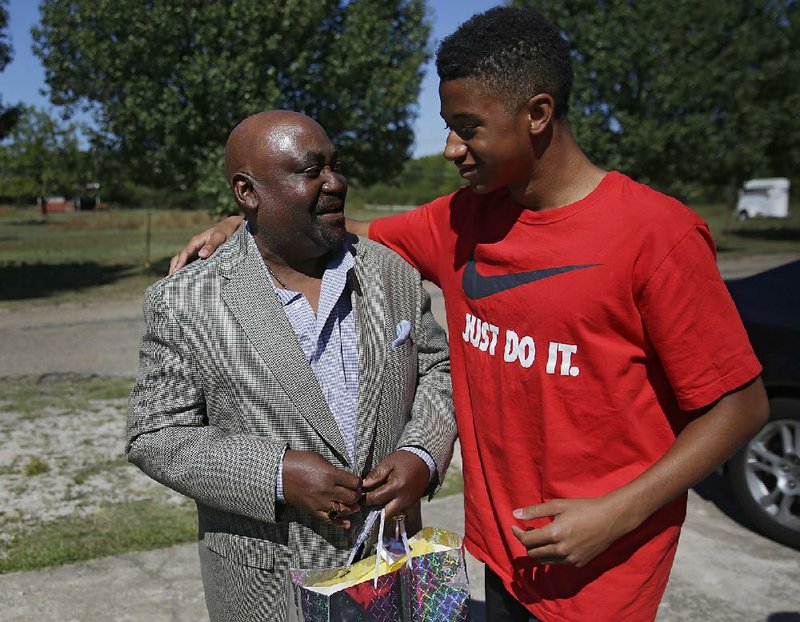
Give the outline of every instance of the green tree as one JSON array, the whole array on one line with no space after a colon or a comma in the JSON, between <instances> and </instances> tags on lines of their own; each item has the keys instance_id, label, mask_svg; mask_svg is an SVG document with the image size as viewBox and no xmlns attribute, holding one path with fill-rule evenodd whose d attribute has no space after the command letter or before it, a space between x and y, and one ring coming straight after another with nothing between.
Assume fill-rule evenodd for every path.
<instances>
[{"instance_id":1,"label":"green tree","mask_svg":"<svg viewBox=\"0 0 800 622\"><path fill-rule=\"evenodd\" d=\"M71 197L78 193L84 184L90 181L91 173L87 168L87 155L80 150L75 125L63 125L46 113L33 107L23 107L18 121L0 146L0 196L19 202L33 202L36 196L59 195Z\"/></svg>"},{"instance_id":2,"label":"green tree","mask_svg":"<svg viewBox=\"0 0 800 622\"><path fill-rule=\"evenodd\" d=\"M402 171L388 183L378 183L362 189L355 188L357 198L368 204L417 206L454 191L463 183L455 167L440 155L431 155L408 161L403 167Z\"/></svg>"},{"instance_id":3,"label":"green tree","mask_svg":"<svg viewBox=\"0 0 800 622\"><path fill-rule=\"evenodd\" d=\"M514 5L534 6L565 31L572 50L575 75L570 121L581 145L597 164L623 170L635 178L686 198L701 196L703 190L735 186L744 178L755 176L795 176L800 170L800 63L796 62L800 41L800 4L787 0L677 0L665 3L659 0L574 0L552 4L538 0L511 0Z\"/></svg>"},{"instance_id":4,"label":"green tree","mask_svg":"<svg viewBox=\"0 0 800 622\"><path fill-rule=\"evenodd\" d=\"M370 183L406 161L413 138L412 125L429 35L423 0L219 0L141 2L137 0L42 0L40 28L34 29L34 50L43 62L52 103L93 111L99 127L137 179L159 186L194 190L217 157L208 153L221 147L233 126L245 116L264 109L278 107L302 111L319 120L342 151L349 176Z\"/></svg>"},{"instance_id":5,"label":"green tree","mask_svg":"<svg viewBox=\"0 0 800 622\"><path fill-rule=\"evenodd\" d=\"M4 69L12 59L13 55L13 49L6 33L9 15L7 9L7 0L0 0L0 72ZM6 136L16 122L21 112L20 106L4 107L2 104L2 97L0 97L0 141Z\"/></svg>"}]
</instances>

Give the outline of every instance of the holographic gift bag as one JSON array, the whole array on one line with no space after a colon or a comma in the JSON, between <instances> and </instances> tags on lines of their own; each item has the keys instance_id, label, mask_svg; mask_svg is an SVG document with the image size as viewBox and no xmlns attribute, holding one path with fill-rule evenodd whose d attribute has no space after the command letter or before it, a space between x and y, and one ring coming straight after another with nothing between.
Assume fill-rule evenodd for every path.
<instances>
[{"instance_id":1,"label":"holographic gift bag","mask_svg":"<svg viewBox=\"0 0 800 622\"><path fill-rule=\"evenodd\" d=\"M381 522L376 555L341 568L291 571L292 593L288 619L306 622L469 622L469 588L464 557L462 536L441 529L425 528L408 540L401 522L394 538L383 539L384 516L381 512Z\"/></svg>"}]
</instances>

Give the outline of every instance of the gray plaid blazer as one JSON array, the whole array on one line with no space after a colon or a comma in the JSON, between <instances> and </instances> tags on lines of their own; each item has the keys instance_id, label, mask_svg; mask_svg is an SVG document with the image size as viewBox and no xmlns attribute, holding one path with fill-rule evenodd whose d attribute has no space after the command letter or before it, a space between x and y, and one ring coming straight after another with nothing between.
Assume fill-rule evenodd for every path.
<instances>
[{"instance_id":1,"label":"gray plaid blazer","mask_svg":"<svg viewBox=\"0 0 800 622\"><path fill-rule=\"evenodd\" d=\"M430 314L430 298L421 285L419 274L395 253L368 240L354 238L355 260L353 296L360 363L356 461L352 465L337 425L281 305L265 277L261 256L252 250L243 226L209 260L197 262L149 287L144 304L146 330L140 346L140 372L129 401L126 450L129 459L152 478L196 501L199 520L199 552L207 604L213 621L281 620L285 617L289 567L321 567L343 565L367 513L353 516L353 526L348 531L328 526L309 513L275 500L277 465L284 449L317 451L334 465L364 476L382 459L401 445L425 448L435 461L439 475L428 492L432 494L449 463L456 433L446 336ZM405 318L412 324L412 339L395 349L391 345L397 324Z\"/></svg>"}]
</instances>

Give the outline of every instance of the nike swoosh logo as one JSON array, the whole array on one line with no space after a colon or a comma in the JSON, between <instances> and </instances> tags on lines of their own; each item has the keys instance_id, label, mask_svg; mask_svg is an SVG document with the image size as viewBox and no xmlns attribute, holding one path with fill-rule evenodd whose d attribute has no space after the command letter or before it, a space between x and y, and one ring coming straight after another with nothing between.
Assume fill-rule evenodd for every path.
<instances>
[{"instance_id":1,"label":"nike swoosh logo","mask_svg":"<svg viewBox=\"0 0 800 622\"><path fill-rule=\"evenodd\" d=\"M600 264L570 265L495 276L481 276L477 271L473 252L465 267L462 278L462 286L465 293L470 299L478 299L493 295L516 287L534 282L567 272L599 266Z\"/></svg>"}]
</instances>

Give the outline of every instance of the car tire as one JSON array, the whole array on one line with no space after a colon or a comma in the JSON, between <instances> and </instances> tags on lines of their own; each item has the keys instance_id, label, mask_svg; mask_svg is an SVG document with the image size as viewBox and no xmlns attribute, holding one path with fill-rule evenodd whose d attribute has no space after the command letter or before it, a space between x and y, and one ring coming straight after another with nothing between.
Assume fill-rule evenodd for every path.
<instances>
[{"instance_id":1,"label":"car tire","mask_svg":"<svg viewBox=\"0 0 800 622\"><path fill-rule=\"evenodd\" d=\"M745 515L751 522L755 530L776 541L800 550L800 399L782 397L770 399L770 420L728 463L726 471L732 491Z\"/></svg>"},{"instance_id":2,"label":"car tire","mask_svg":"<svg viewBox=\"0 0 800 622\"><path fill-rule=\"evenodd\" d=\"M738 221L746 221L749 219L749 215L747 211L746 210L742 210L738 212L736 217Z\"/></svg>"}]
</instances>

